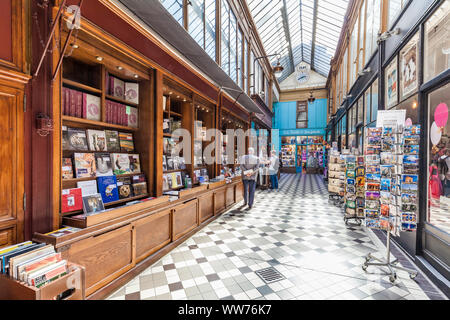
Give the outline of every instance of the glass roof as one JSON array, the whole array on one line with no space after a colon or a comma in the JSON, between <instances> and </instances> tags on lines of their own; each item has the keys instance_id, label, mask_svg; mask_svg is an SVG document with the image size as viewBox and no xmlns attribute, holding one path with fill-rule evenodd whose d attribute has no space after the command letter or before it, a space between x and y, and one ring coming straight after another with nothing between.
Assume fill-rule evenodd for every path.
<instances>
[{"instance_id":1,"label":"glass roof","mask_svg":"<svg viewBox=\"0 0 450 320\"><path fill-rule=\"evenodd\" d=\"M280 62L284 68L283 74L279 79L279 83L285 79L294 72L296 66L303 61L311 65L311 68L327 78L330 68L330 62L334 55L336 50L348 5L349 0L247 0L247 2L266 51L267 55L278 53L282 56ZM276 65L277 57L272 57L269 62Z\"/></svg>"}]
</instances>

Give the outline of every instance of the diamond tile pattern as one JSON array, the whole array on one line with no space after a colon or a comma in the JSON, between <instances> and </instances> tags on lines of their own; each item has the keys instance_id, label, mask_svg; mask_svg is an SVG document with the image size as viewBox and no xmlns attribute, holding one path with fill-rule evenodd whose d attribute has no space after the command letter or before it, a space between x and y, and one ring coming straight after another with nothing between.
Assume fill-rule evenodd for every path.
<instances>
[{"instance_id":1,"label":"diamond tile pattern","mask_svg":"<svg viewBox=\"0 0 450 320\"><path fill-rule=\"evenodd\" d=\"M385 300L445 299L444 295L422 274L414 281L405 273L399 271L397 283L391 285L387 271L372 266L365 272L361 267L364 261L364 256L370 252L380 256L385 255L385 248L373 233L363 227L349 227L344 225L342 210L329 204L326 186L319 175L285 175L281 177L279 190L258 191L252 211L244 211L240 203L191 237L108 298L114 300L170 300L218 300L289 299L304 300L343 299L347 300L378 299ZM254 271L274 267L285 279L267 285Z\"/></svg>"}]
</instances>

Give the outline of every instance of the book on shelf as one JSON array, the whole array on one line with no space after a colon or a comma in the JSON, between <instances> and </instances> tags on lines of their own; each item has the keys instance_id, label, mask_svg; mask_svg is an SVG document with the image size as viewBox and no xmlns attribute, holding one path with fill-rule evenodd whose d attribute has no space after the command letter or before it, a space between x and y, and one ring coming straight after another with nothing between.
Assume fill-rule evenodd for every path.
<instances>
[{"instance_id":1,"label":"book on shelf","mask_svg":"<svg viewBox=\"0 0 450 320\"><path fill-rule=\"evenodd\" d=\"M174 167L174 162L173 157L169 156L167 158L167 170L175 170Z\"/></svg>"},{"instance_id":2,"label":"book on shelf","mask_svg":"<svg viewBox=\"0 0 450 320\"><path fill-rule=\"evenodd\" d=\"M167 171L168 169L167 164L166 157L167 156L163 155L163 171Z\"/></svg>"},{"instance_id":3,"label":"book on shelf","mask_svg":"<svg viewBox=\"0 0 450 320\"><path fill-rule=\"evenodd\" d=\"M40 248L46 246L45 242L41 244L32 243L31 245L18 248L2 255L0 257L1 268L1 272L4 274L9 274L10 266L10 260L13 258L24 254Z\"/></svg>"},{"instance_id":4,"label":"book on shelf","mask_svg":"<svg viewBox=\"0 0 450 320\"><path fill-rule=\"evenodd\" d=\"M113 153L112 155L111 153L112 160L113 166L112 164L113 172L116 175L128 174L131 173L130 162L130 158L128 154L119 154Z\"/></svg>"},{"instance_id":5,"label":"book on shelf","mask_svg":"<svg viewBox=\"0 0 450 320\"><path fill-rule=\"evenodd\" d=\"M69 128L67 129L68 145L68 150L77 151L88 151L88 145L87 140L86 131L82 129L73 128Z\"/></svg>"},{"instance_id":6,"label":"book on shelf","mask_svg":"<svg viewBox=\"0 0 450 320\"><path fill-rule=\"evenodd\" d=\"M122 99L125 99L125 82L123 81L122 80L110 75L110 86L111 94L115 97Z\"/></svg>"},{"instance_id":7,"label":"book on shelf","mask_svg":"<svg viewBox=\"0 0 450 320\"><path fill-rule=\"evenodd\" d=\"M81 188L74 188L70 189L66 189L62 190L61 201L61 209L62 213L66 213L81 210L83 209L82 196L82 192Z\"/></svg>"},{"instance_id":8,"label":"book on shelf","mask_svg":"<svg viewBox=\"0 0 450 320\"><path fill-rule=\"evenodd\" d=\"M168 178L166 174L163 174L162 186L162 190L165 191L170 189L169 186L168 182Z\"/></svg>"},{"instance_id":9,"label":"book on shelf","mask_svg":"<svg viewBox=\"0 0 450 320\"><path fill-rule=\"evenodd\" d=\"M134 194L135 196L139 196L144 195L148 193L147 190L147 183L145 182L138 182L140 183L135 183L132 185Z\"/></svg>"},{"instance_id":10,"label":"book on shelf","mask_svg":"<svg viewBox=\"0 0 450 320\"><path fill-rule=\"evenodd\" d=\"M163 106L163 111L166 111L167 102L167 98L164 94L163 97L163 101L162 108Z\"/></svg>"},{"instance_id":11,"label":"book on shelf","mask_svg":"<svg viewBox=\"0 0 450 320\"><path fill-rule=\"evenodd\" d=\"M176 130L181 128L182 127L182 123L181 120L176 120L178 121L173 120L173 118L171 118L170 127L170 132L174 132Z\"/></svg>"},{"instance_id":12,"label":"book on shelf","mask_svg":"<svg viewBox=\"0 0 450 320\"><path fill-rule=\"evenodd\" d=\"M77 188L80 188L82 192L82 197L98 193L97 188L97 181L95 180L90 180L88 181L78 181L77 184Z\"/></svg>"},{"instance_id":13,"label":"book on shelf","mask_svg":"<svg viewBox=\"0 0 450 320\"><path fill-rule=\"evenodd\" d=\"M179 158L178 156L174 156L173 158L172 156L173 166L173 170L179 170L180 168L180 163Z\"/></svg>"},{"instance_id":14,"label":"book on shelf","mask_svg":"<svg viewBox=\"0 0 450 320\"><path fill-rule=\"evenodd\" d=\"M95 154L96 164L96 175L97 177L114 175L113 174L111 155L108 153L97 153Z\"/></svg>"},{"instance_id":15,"label":"book on shelf","mask_svg":"<svg viewBox=\"0 0 450 320\"><path fill-rule=\"evenodd\" d=\"M74 175L73 174L73 168L72 159L70 158L63 158L62 161L62 179L73 179Z\"/></svg>"},{"instance_id":16,"label":"book on shelf","mask_svg":"<svg viewBox=\"0 0 450 320\"><path fill-rule=\"evenodd\" d=\"M66 274L67 274L67 260L63 260L38 270L34 272L29 273L27 277L27 284L35 287L38 288L42 287L51 282Z\"/></svg>"},{"instance_id":17,"label":"book on shelf","mask_svg":"<svg viewBox=\"0 0 450 320\"><path fill-rule=\"evenodd\" d=\"M103 152L107 151L107 147L105 131L101 130L97 130L88 129L86 132L88 140L89 145L89 149L92 151L98 151Z\"/></svg>"},{"instance_id":18,"label":"book on shelf","mask_svg":"<svg viewBox=\"0 0 450 320\"><path fill-rule=\"evenodd\" d=\"M95 177L96 175L96 170L95 157L93 153L75 153L74 156L76 178L84 178Z\"/></svg>"},{"instance_id":19,"label":"book on shelf","mask_svg":"<svg viewBox=\"0 0 450 320\"><path fill-rule=\"evenodd\" d=\"M164 119L163 122L163 133L170 133L170 119Z\"/></svg>"},{"instance_id":20,"label":"book on shelf","mask_svg":"<svg viewBox=\"0 0 450 320\"><path fill-rule=\"evenodd\" d=\"M126 114L124 117L125 120L126 118L126 123L123 124L125 125L134 128L138 128L138 109L133 107L126 106Z\"/></svg>"},{"instance_id":21,"label":"book on shelf","mask_svg":"<svg viewBox=\"0 0 450 320\"><path fill-rule=\"evenodd\" d=\"M129 155L130 163L130 169L131 173L140 173L141 171L140 161L140 157L139 154L131 154Z\"/></svg>"},{"instance_id":22,"label":"book on shelf","mask_svg":"<svg viewBox=\"0 0 450 320\"><path fill-rule=\"evenodd\" d=\"M19 273L18 274L19 268L23 271L22 265L33 262L37 259L47 255L55 252L53 245L47 245L35 250L28 252L12 257L9 261L9 276L15 279L18 279Z\"/></svg>"},{"instance_id":23,"label":"book on shelf","mask_svg":"<svg viewBox=\"0 0 450 320\"><path fill-rule=\"evenodd\" d=\"M99 121L101 121L101 101L100 97L85 93L83 93L83 118L90 120Z\"/></svg>"},{"instance_id":24,"label":"book on shelf","mask_svg":"<svg viewBox=\"0 0 450 320\"><path fill-rule=\"evenodd\" d=\"M132 176L133 185L135 183L139 183L146 182L146 179L144 174L138 174L140 175L136 175Z\"/></svg>"},{"instance_id":25,"label":"book on shelf","mask_svg":"<svg viewBox=\"0 0 450 320\"><path fill-rule=\"evenodd\" d=\"M119 132L119 137L120 147L122 152L133 152L134 150L134 145L133 136L131 133L127 133Z\"/></svg>"},{"instance_id":26,"label":"book on shelf","mask_svg":"<svg viewBox=\"0 0 450 320\"><path fill-rule=\"evenodd\" d=\"M103 202L102 195L99 193L96 194L87 196L82 198L83 207L83 211L86 215L87 214L97 213L105 210L104 204Z\"/></svg>"},{"instance_id":27,"label":"book on shelf","mask_svg":"<svg viewBox=\"0 0 450 320\"><path fill-rule=\"evenodd\" d=\"M25 247L30 245L33 243L30 241L26 241L21 243L9 246L4 248L0 248L0 256L4 255L6 253L10 252L19 248Z\"/></svg>"},{"instance_id":28,"label":"book on shelf","mask_svg":"<svg viewBox=\"0 0 450 320\"><path fill-rule=\"evenodd\" d=\"M66 126L62 126L62 150L70 150L70 146L68 134L68 127Z\"/></svg>"},{"instance_id":29,"label":"book on shelf","mask_svg":"<svg viewBox=\"0 0 450 320\"><path fill-rule=\"evenodd\" d=\"M81 229L73 227L63 227L63 228L56 230L50 232L45 234L46 236L57 237L55 238L61 237L65 235L67 235L80 231Z\"/></svg>"},{"instance_id":30,"label":"book on shelf","mask_svg":"<svg viewBox=\"0 0 450 320\"><path fill-rule=\"evenodd\" d=\"M15 274L14 274L13 278L20 281L25 282L28 277L28 274L44 268L48 266L62 261L61 253L55 253L53 246L51 246L51 250L48 254L43 254L34 259L13 267L14 269ZM35 251L46 248L48 247L43 247ZM30 252L33 253L34 251Z\"/></svg>"},{"instance_id":31,"label":"book on shelf","mask_svg":"<svg viewBox=\"0 0 450 320\"><path fill-rule=\"evenodd\" d=\"M130 102L135 104L139 104L139 83L130 82L126 82L125 85L125 99Z\"/></svg>"},{"instance_id":32,"label":"book on shelf","mask_svg":"<svg viewBox=\"0 0 450 320\"><path fill-rule=\"evenodd\" d=\"M106 143L107 149L110 152L120 152L119 134L118 131L110 130L105 130Z\"/></svg>"},{"instance_id":33,"label":"book on shelf","mask_svg":"<svg viewBox=\"0 0 450 320\"><path fill-rule=\"evenodd\" d=\"M112 176L97 177L98 183L98 188L103 200L103 203L107 203L114 202L119 200L119 196L116 176L112 175Z\"/></svg>"},{"instance_id":34,"label":"book on shelf","mask_svg":"<svg viewBox=\"0 0 450 320\"><path fill-rule=\"evenodd\" d=\"M117 185L118 189L119 199L124 199L129 198L134 196L132 185L132 178L128 176L129 177L117 177Z\"/></svg>"}]
</instances>

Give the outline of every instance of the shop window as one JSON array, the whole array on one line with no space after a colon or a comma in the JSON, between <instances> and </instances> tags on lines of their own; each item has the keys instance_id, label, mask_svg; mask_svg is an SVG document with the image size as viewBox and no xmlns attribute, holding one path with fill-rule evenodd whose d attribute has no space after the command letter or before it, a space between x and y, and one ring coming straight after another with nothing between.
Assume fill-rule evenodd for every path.
<instances>
[{"instance_id":1,"label":"shop window","mask_svg":"<svg viewBox=\"0 0 450 320\"><path fill-rule=\"evenodd\" d=\"M298 101L297 104L297 128L307 128L308 126L308 103L305 101Z\"/></svg>"},{"instance_id":2,"label":"shop window","mask_svg":"<svg viewBox=\"0 0 450 320\"><path fill-rule=\"evenodd\" d=\"M358 102L358 108L357 121L356 123L357 125L364 122L364 95L362 95Z\"/></svg>"},{"instance_id":3,"label":"shop window","mask_svg":"<svg viewBox=\"0 0 450 320\"><path fill-rule=\"evenodd\" d=\"M372 105L371 92L371 88L369 87L364 94L365 98L364 118L364 125L366 125L370 123L371 121L371 111Z\"/></svg>"},{"instance_id":4,"label":"shop window","mask_svg":"<svg viewBox=\"0 0 450 320\"><path fill-rule=\"evenodd\" d=\"M402 102L398 105L397 106L392 108L391 110L406 110L406 119L407 123L412 124L418 124L419 122L419 112L418 95L415 95Z\"/></svg>"},{"instance_id":5,"label":"shop window","mask_svg":"<svg viewBox=\"0 0 450 320\"><path fill-rule=\"evenodd\" d=\"M229 48L230 56L230 76L232 80L236 83L238 83L237 78L237 22L236 17L232 11L230 9L230 50Z\"/></svg>"},{"instance_id":6,"label":"shop window","mask_svg":"<svg viewBox=\"0 0 450 320\"><path fill-rule=\"evenodd\" d=\"M215 62L216 58L216 0L205 0L205 51Z\"/></svg>"},{"instance_id":7,"label":"shop window","mask_svg":"<svg viewBox=\"0 0 450 320\"><path fill-rule=\"evenodd\" d=\"M229 24L230 16L230 9L227 1L221 1L222 5L221 16L222 16L221 35L221 67L229 76L230 72L230 59L229 55L230 53L229 49L230 33L230 22Z\"/></svg>"},{"instance_id":8,"label":"shop window","mask_svg":"<svg viewBox=\"0 0 450 320\"><path fill-rule=\"evenodd\" d=\"M424 41L425 45L425 53L424 78L425 82L429 81L439 74L449 69L450 65L450 1L445 1L436 12L425 24L425 37Z\"/></svg>"},{"instance_id":9,"label":"shop window","mask_svg":"<svg viewBox=\"0 0 450 320\"><path fill-rule=\"evenodd\" d=\"M248 68L248 51L249 47L248 42L245 38L244 40L244 51L243 64L244 82L244 90L249 96L248 83L248 73L249 75Z\"/></svg>"},{"instance_id":10,"label":"shop window","mask_svg":"<svg viewBox=\"0 0 450 320\"><path fill-rule=\"evenodd\" d=\"M184 27L183 22L183 0L160 0L162 5L164 6L167 11L171 14L180 25Z\"/></svg>"},{"instance_id":11,"label":"shop window","mask_svg":"<svg viewBox=\"0 0 450 320\"><path fill-rule=\"evenodd\" d=\"M237 36L237 62L238 60L237 69L237 84L242 88L240 89L244 89L243 84L243 69L244 71L243 64L243 48L242 44L243 38L242 32L239 27L238 31Z\"/></svg>"},{"instance_id":12,"label":"shop window","mask_svg":"<svg viewBox=\"0 0 450 320\"><path fill-rule=\"evenodd\" d=\"M352 87L356 79L357 68L358 46L358 23L356 23L354 27L353 31L351 34L351 42L349 50L350 54L350 58L349 61L350 65L349 68L350 72L349 83L347 89L348 91Z\"/></svg>"},{"instance_id":13,"label":"shop window","mask_svg":"<svg viewBox=\"0 0 450 320\"><path fill-rule=\"evenodd\" d=\"M379 87L378 78L373 84L371 88L371 117L370 121L373 122L377 120L377 115L379 103L378 105L379 90Z\"/></svg>"},{"instance_id":14,"label":"shop window","mask_svg":"<svg viewBox=\"0 0 450 320\"><path fill-rule=\"evenodd\" d=\"M445 232L450 233L450 224L447 222L450 221L450 123L448 116L450 101L450 83L431 93L428 98L428 174L428 208L427 221Z\"/></svg>"},{"instance_id":15,"label":"shop window","mask_svg":"<svg viewBox=\"0 0 450 320\"><path fill-rule=\"evenodd\" d=\"M366 12L366 5L367 1L363 1L360 12L359 21L359 40L358 61L358 72L361 71L364 67L364 60L365 56L364 53L365 43L364 41L366 21L365 22Z\"/></svg>"},{"instance_id":16,"label":"shop window","mask_svg":"<svg viewBox=\"0 0 450 320\"><path fill-rule=\"evenodd\" d=\"M419 36L417 33L400 52L400 69L399 73L400 77L400 92L401 100L405 99L411 95L417 92L418 88L418 73L419 69L418 60L419 62L418 56Z\"/></svg>"},{"instance_id":17,"label":"shop window","mask_svg":"<svg viewBox=\"0 0 450 320\"><path fill-rule=\"evenodd\" d=\"M342 89L343 95L347 95L349 85L348 84L347 73L348 75L348 49L346 49L345 52L343 60L342 77L343 78L342 82L343 82L341 87Z\"/></svg>"},{"instance_id":18,"label":"shop window","mask_svg":"<svg viewBox=\"0 0 450 320\"><path fill-rule=\"evenodd\" d=\"M396 19L400 14L405 6L409 3L410 0L389 0L388 13L389 25L391 28L393 24Z\"/></svg>"},{"instance_id":19,"label":"shop window","mask_svg":"<svg viewBox=\"0 0 450 320\"><path fill-rule=\"evenodd\" d=\"M204 0L190 0L190 5L188 5L188 19L189 23L188 28L189 33L194 40L203 48L204 48Z\"/></svg>"},{"instance_id":20,"label":"shop window","mask_svg":"<svg viewBox=\"0 0 450 320\"><path fill-rule=\"evenodd\" d=\"M377 48L377 41L380 25L380 20L381 0L367 0L366 26L365 51L365 63L367 64L370 58Z\"/></svg>"}]
</instances>

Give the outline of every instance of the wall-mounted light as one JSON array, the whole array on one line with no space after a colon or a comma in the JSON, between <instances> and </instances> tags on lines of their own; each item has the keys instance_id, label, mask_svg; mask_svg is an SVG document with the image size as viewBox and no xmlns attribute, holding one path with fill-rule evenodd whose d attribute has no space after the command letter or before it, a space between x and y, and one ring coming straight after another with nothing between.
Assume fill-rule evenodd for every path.
<instances>
[{"instance_id":1,"label":"wall-mounted light","mask_svg":"<svg viewBox=\"0 0 450 320\"><path fill-rule=\"evenodd\" d=\"M99 56L98 57L97 55L96 60L101 61L103 61L103 57Z\"/></svg>"},{"instance_id":2,"label":"wall-mounted light","mask_svg":"<svg viewBox=\"0 0 450 320\"><path fill-rule=\"evenodd\" d=\"M274 75L277 79L281 77L283 73L284 69L284 68L280 63L279 59L278 57L277 65L273 67L273 73Z\"/></svg>"},{"instance_id":3,"label":"wall-mounted light","mask_svg":"<svg viewBox=\"0 0 450 320\"><path fill-rule=\"evenodd\" d=\"M138 78L140 77L136 74L135 73L134 78L138 79L136 78Z\"/></svg>"},{"instance_id":4,"label":"wall-mounted light","mask_svg":"<svg viewBox=\"0 0 450 320\"><path fill-rule=\"evenodd\" d=\"M79 46L78 45L74 43L75 44L71 44L72 48L75 49L79 48Z\"/></svg>"},{"instance_id":5,"label":"wall-mounted light","mask_svg":"<svg viewBox=\"0 0 450 320\"><path fill-rule=\"evenodd\" d=\"M415 109L418 107L418 102L416 101L414 101L412 105L412 108Z\"/></svg>"},{"instance_id":6,"label":"wall-mounted light","mask_svg":"<svg viewBox=\"0 0 450 320\"><path fill-rule=\"evenodd\" d=\"M119 66L117 66L118 71L119 70L123 70L123 67Z\"/></svg>"}]
</instances>

